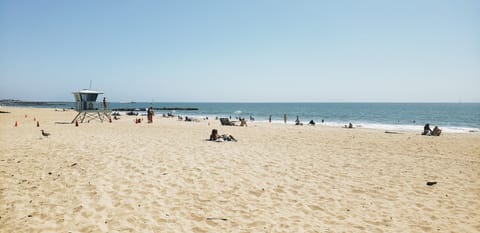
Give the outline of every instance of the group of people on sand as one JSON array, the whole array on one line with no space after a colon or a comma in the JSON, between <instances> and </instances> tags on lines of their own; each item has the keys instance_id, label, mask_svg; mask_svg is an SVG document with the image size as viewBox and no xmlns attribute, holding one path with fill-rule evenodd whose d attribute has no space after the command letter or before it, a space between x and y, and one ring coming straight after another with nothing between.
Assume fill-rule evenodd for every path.
<instances>
[{"instance_id":1,"label":"group of people on sand","mask_svg":"<svg viewBox=\"0 0 480 233\"><path fill-rule=\"evenodd\" d=\"M430 125L427 123L424 127L424 132L423 130L422 135L431 136L440 136L440 135L442 131L442 130L437 127L439 126L435 126L433 130L431 128L430 130Z\"/></svg>"},{"instance_id":2,"label":"group of people on sand","mask_svg":"<svg viewBox=\"0 0 480 233\"><path fill-rule=\"evenodd\" d=\"M295 122L295 125L303 125L303 123L299 120L299 116L297 115ZM316 124L316 123L313 119L309 121L308 124L308 125L315 126ZM322 120L322 124L324 121L325 120Z\"/></svg>"},{"instance_id":3,"label":"group of people on sand","mask_svg":"<svg viewBox=\"0 0 480 233\"><path fill-rule=\"evenodd\" d=\"M236 142L237 140L233 135L225 134L220 135L217 129L212 129L212 131L210 135L209 141L221 142L228 141L234 141ZM424 130L422 134L422 135L433 136L440 136L440 135L442 131L438 126L435 126L433 130L431 129L429 124L424 125ZM345 125L346 128L353 128L352 122L348 124L350 125ZM314 124L316 123L312 120L309 124L315 125Z\"/></svg>"}]
</instances>

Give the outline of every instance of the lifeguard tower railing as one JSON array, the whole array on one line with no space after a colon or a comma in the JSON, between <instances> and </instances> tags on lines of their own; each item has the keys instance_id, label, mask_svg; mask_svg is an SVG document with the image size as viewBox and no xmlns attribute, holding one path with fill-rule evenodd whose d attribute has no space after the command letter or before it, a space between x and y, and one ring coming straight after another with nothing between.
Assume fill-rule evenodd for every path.
<instances>
[{"instance_id":1,"label":"lifeguard tower railing","mask_svg":"<svg viewBox=\"0 0 480 233\"><path fill-rule=\"evenodd\" d=\"M108 106L105 106L103 102L96 102L98 95L102 94L104 93L96 91L88 90L84 90L73 93L76 102L75 109L78 113L72 121L72 123L78 122L83 123L86 119L88 123L91 120L99 120L102 122L105 120L110 120L111 114L111 110L108 109Z\"/></svg>"}]
</instances>

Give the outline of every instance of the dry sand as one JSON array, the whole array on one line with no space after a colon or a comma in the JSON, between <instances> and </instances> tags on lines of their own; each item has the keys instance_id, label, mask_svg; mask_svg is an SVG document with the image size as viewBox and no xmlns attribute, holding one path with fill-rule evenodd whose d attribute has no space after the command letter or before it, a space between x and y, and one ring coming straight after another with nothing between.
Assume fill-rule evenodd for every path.
<instances>
[{"instance_id":1,"label":"dry sand","mask_svg":"<svg viewBox=\"0 0 480 233\"><path fill-rule=\"evenodd\" d=\"M49 109L25 108L1 108L12 113L0 115L0 232L339 232L480 232L480 134L445 134L439 137L420 136L417 132L403 132L399 134L387 134L379 130L333 128L321 126L301 126L261 123L250 123L248 128L220 126L218 121L184 122L156 116L153 124L135 124L132 117L122 116L121 120L110 123L95 122L76 125L54 123L69 122L75 115L74 111L59 112ZM212 128L234 135L239 141L219 143L206 141ZM47 138L42 137L40 129L52 134ZM437 185L427 186L426 181L436 181ZM36 127L34 116L40 123L40 127Z\"/></svg>"}]
</instances>

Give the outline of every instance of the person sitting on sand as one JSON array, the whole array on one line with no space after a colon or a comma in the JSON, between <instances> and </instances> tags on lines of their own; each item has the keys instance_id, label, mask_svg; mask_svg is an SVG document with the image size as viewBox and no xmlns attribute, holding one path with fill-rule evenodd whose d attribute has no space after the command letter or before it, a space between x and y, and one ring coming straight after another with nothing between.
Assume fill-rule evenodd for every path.
<instances>
[{"instance_id":1,"label":"person sitting on sand","mask_svg":"<svg viewBox=\"0 0 480 233\"><path fill-rule=\"evenodd\" d=\"M209 141L210 140L211 141L221 142L224 141L236 141L234 142L238 141L231 135L224 134L222 135L219 134L217 129L212 129L212 130Z\"/></svg>"},{"instance_id":2,"label":"person sitting on sand","mask_svg":"<svg viewBox=\"0 0 480 233\"><path fill-rule=\"evenodd\" d=\"M216 141L219 137L220 139L220 134L219 136L218 131L217 129L213 129L211 133L210 138L209 140L212 141Z\"/></svg>"},{"instance_id":3,"label":"person sitting on sand","mask_svg":"<svg viewBox=\"0 0 480 233\"><path fill-rule=\"evenodd\" d=\"M424 130L422 134L423 135L425 135L430 136L432 133L432 129L431 131L430 127L428 123L424 126Z\"/></svg>"},{"instance_id":4,"label":"person sitting on sand","mask_svg":"<svg viewBox=\"0 0 480 233\"><path fill-rule=\"evenodd\" d=\"M431 136L440 136L441 132L441 129L438 128L438 126L435 126L431 134Z\"/></svg>"},{"instance_id":5,"label":"person sitting on sand","mask_svg":"<svg viewBox=\"0 0 480 233\"><path fill-rule=\"evenodd\" d=\"M315 124L314 120L311 120L309 123L309 125L315 126L316 122Z\"/></svg>"},{"instance_id":6,"label":"person sitting on sand","mask_svg":"<svg viewBox=\"0 0 480 233\"><path fill-rule=\"evenodd\" d=\"M300 121L298 115L295 121L295 125L303 125Z\"/></svg>"},{"instance_id":7,"label":"person sitting on sand","mask_svg":"<svg viewBox=\"0 0 480 233\"><path fill-rule=\"evenodd\" d=\"M244 126L247 127L247 123L245 119L244 118L242 119L241 117L240 121L240 123L241 121L240 126Z\"/></svg>"}]
</instances>

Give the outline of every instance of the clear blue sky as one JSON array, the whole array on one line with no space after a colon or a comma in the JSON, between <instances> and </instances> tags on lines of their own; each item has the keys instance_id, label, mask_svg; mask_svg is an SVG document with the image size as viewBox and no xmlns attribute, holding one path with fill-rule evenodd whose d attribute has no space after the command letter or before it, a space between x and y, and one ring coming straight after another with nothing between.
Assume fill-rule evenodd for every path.
<instances>
[{"instance_id":1,"label":"clear blue sky","mask_svg":"<svg viewBox=\"0 0 480 233\"><path fill-rule=\"evenodd\" d=\"M0 97L27 100L52 100L73 101L72 91L88 88L91 79L95 90L102 90L110 101L154 101L158 102L181 101L206 102L389 102L480 102L480 1L476 0L353 1L263 1L259 0L245 1L126 1L116 0L106 1L0 0Z\"/></svg>"}]
</instances>

